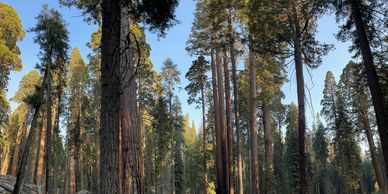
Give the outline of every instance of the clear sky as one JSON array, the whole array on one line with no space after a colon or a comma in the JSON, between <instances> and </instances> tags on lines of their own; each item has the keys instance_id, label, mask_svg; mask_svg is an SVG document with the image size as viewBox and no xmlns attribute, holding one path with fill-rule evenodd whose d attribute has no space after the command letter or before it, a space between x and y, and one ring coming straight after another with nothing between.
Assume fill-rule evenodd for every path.
<instances>
[{"instance_id":1,"label":"clear sky","mask_svg":"<svg viewBox=\"0 0 388 194\"><path fill-rule=\"evenodd\" d=\"M167 36L159 39L155 34L147 33L147 39L152 48L151 57L157 71L160 72L162 62L167 58L171 58L178 66L181 73L181 89L178 94L181 101L184 114L189 113L191 119L196 122L196 126L200 125L201 118L200 111L193 105L187 105L187 94L184 88L188 83L184 76L190 66L193 59L185 50L187 40L189 36L193 19L193 14L195 7L195 1L189 0L181 0L176 13L178 19L180 23L169 30ZM320 102L322 95L324 79L327 71L331 70L338 81L343 68L351 58L348 49L350 43L346 43L338 42L333 35L339 30L333 16L324 16L318 20L318 28L317 39L322 42L334 44L336 48L323 58L323 64L317 69L311 71L311 77L305 71L305 78L306 86L310 89L311 99L309 93L305 93L312 107L306 105L306 114L310 127L315 114L321 110ZM2 0L16 9L22 21L23 27L26 31L36 24L35 16L40 12L43 4L47 3L49 7L58 9L63 15L64 20L66 20L68 29L70 34L70 44L72 48L78 47L85 61L87 61L87 54L92 51L85 45L90 39L91 33L96 30L96 26L85 23L81 15L81 11L74 8L70 9L65 7L60 7L57 0ZM12 72L10 78L7 97L11 98L14 94L23 75L32 70L39 61L37 56L39 51L39 46L33 43L34 33L27 32L25 38L18 45L21 51L21 56L23 64L23 70L20 72ZM288 76L290 81L282 87L286 97L283 102L288 104L292 101L296 102L296 84L293 64L292 62L287 66ZM16 107L15 103L11 102L12 110Z\"/></svg>"}]
</instances>

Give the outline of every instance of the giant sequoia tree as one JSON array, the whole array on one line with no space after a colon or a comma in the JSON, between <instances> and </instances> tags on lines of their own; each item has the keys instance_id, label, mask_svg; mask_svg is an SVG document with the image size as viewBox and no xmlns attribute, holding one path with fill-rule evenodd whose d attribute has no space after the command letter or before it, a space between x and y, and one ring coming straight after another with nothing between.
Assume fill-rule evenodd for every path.
<instances>
[{"instance_id":1,"label":"giant sequoia tree","mask_svg":"<svg viewBox=\"0 0 388 194\"><path fill-rule=\"evenodd\" d=\"M42 62L42 69L45 68L45 82L47 119L46 146L45 158L46 162L46 175L45 192L49 193L53 192L53 174L54 148L55 144L54 139L54 131L52 125L52 111L51 107L52 103L52 90L51 86L52 82L53 71L63 68L62 66L67 59L68 45L68 31L60 13L54 9L50 9L45 5L42 12L37 16L38 24L30 30L38 34L34 40L34 41L40 45L41 49L40 57Z\"/></svg>"},{"instance_id":2,"label":"giant sequoia tree","mask_svg":"<svg viewBox=\"0 0 388 194\"><path fill-rule=\"evenodd\" d=\"M14 193L18 193L20 188L24 171L26 167L26 162L28 159L28 149L30 146L36 125L38 115L42 104L41 99L43 95L43 91L45 91L46 112L47 124L47 130L45 135L46 141L45 154L46 172L45 170L46 179L44 191L47 193L52 193L54 189L53 174L54 148L55 144L54 137L54 131L52 127L52 117L51 108L52 102L51 89L52 77L55 70L61 69L67 59L68 45L68 31L60 13L53 9L49 9L47 5L44 5L42 11L36 18L38 21L35 27L30 30L36 34L34 42L39 44L41 49L40 55L41 65L38 67L44 71L44 77L40 89L27 100L35 110L31 126L30 132L28 136L26 147L22 154L21 162L17 175L17 180L15 186Z\"/></svg>"},{"instance_id":3,"label":"giant sequoia tree","mask_svg":"<svg viewBox=\"0 0 388 194\"><path fill-rule=\"evenodd\" d=\"M92 16L98 17L101 14L102 24L101 49L101 105L101 138L101 183L101 193L110 193L127 192L144 193L144 186L139 183L140 177L133 177L129 174L126 178L125 188L122 192L120 177L120 149L120 143L119 139L120 129L120 106L124 106L124 101L120 99L120 85L126 85L125 80L121 80L123 72L120 69L122 59L119 53L131 52L122 45L120 37L127 37L125 33L121 36L121 29L129 28L129 26L121 25L129 22L122 22L122 16L126 16L131 13L124 10L134 10L134 16L140 19L140 21L150 25L151 29L160 29L163 35L165 29L171 26L171 21L174 21L174 10L178 1L161 1L155 2L147 1L143 1L139 4L133 4L129 1L121 1L117 0L113 1L103 0L100 5L95 3L82 1L64 1L71 5L75 5L86 10L91 10ZM128 69L127 73L134 75L134 69ZM140 158L135 157L133 162L139 162ZM141 169L132 169L140 173ZM129 100L137 96L129 96ZM142 168L141 164L135 167ZM126 64L128 68L133 66ZM138 127L135 131L141 131ZM142 146L133 144L130 146ZM129 61L124 62L129 63Z\"/></svg>"}]
</instances>

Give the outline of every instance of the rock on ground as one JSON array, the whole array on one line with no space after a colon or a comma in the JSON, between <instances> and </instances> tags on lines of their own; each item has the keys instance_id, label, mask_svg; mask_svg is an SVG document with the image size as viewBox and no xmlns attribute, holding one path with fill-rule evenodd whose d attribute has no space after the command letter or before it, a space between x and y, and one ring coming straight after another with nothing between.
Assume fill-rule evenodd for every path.
<instances>
[{"instance_id":1,"label":"rock on ground","mask_svg":"<svg viewBox=\"0 0 388 194\"><path fill-rule=\"evenodd\" d=\"M0 194L10 194L13 189L14 185L16 181L16 178L10 175L0 175ZM31 183L25 183L22 188L20 193L23 194L42 194L41 191L40 187Z\"/></svg>"}]
</instances>

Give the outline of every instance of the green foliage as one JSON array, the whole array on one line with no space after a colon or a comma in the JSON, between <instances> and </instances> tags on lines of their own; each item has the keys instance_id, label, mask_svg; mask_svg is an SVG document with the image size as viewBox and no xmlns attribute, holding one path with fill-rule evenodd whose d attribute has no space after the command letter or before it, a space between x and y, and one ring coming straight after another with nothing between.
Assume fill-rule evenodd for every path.
<instances>
[{"instance_id":1,"label":"green foliage","mask_svg":"<svg viewBox=\"0 0 388 194\"><path fill-rule=\"evenodd\" d=\"M284 158L284 144L282 141L282 135L280 131L275 131L273 134L274 141L272 142L274 143L273 148L273 162L275 186L275 193L284 193L286 192L286 188L284 187L286 179L285 176L286 172L284 171L285 167Z\"/></svg>"},{"instance_id":2,"label":"green foliage","mask_svg":"<svg viewBox=\"0 0 388 194\"><path fill-rule=\"evenodd\" d=\"M164 0L158 1L148 0L144 0L139 3L137 8L134 9L136 18L148 25L151 31L157 31L159 30L162 36L165 35L165 31L172 26L177 23L175 12L175 10L178 5L179 1L177 0ZM134 5L130 2L133 0L127 0L130 5Z\"/></svg>"},{"instance_id":3,"label":"green foliage","mask_svg":"<svg viewBox=\"0 0 388 194\"><path fill-rule=\"evenodd\" d=\"M337 96L337 100L336 105L338 108L337 113L338 119L335 124L335 134L333 140L335 153L335 157L334 159L339 168L339 170L344 179L345 184L344 187L349 192L356 190L359 186L358 182L360 179L361 171L360 173L361 165L360 149L358 145L357 146L356 134L349 119L347 110L343 96L341 94Z\"/></svg>"},{"instance_id":4,"label":"green foliage","mask_svg":"<svg viewBox=\"0 0 388 194\"><path fill-rule=\"evenodd\" d=\"M76 48L78 47L74 48L70 56L69 65L69 71L68 69L69 75L69 84L71 92L73 93L71 97L76 96L75 92L77 92L79 96L83 94L79 94L80 92L84 93L86 91L81 91L84 90L88 83L88 75L86 63L83 60L78 48Z\"/></svg>"},{"instance_id":5,"label":"green foliage","mask_svg":"<svg viewBox=\"0 0 388 194\"><path fill-rule=\"evenodd\" d=\"M333 128L336 121L338 119L336 113L337 115L336 101L337 87L335 79L332 72L328 71L326 75L324 88L323 93L323 98L321 101L322 111L321 109L321 114L325 117L329 124L330 128Z\"/></svg>"},{"instance_id":6,"label":"green foliage","mask_svg":"<svg viewBox=\"0 0 388 194\"><path fill-rule=\"evenodd\" d=\"M167 93L170 103L173 96L173 91L175 91L175 85L180 83L180 77L179 79L180 73L180 72L177 68L177 64L174 64L172 60L169 58L167 58L163 63L161 75L162 83L164 90L168 92Z\"/></svg>"},{"instance_id":7,"label":"green foliage","mask_svg":"<svg viewBox=\"0 0 388 194\"><path fill-rule=\"evenodd\" d=\"M317 114L316 120L316 124L313 125L313 136L312 149L314 154L312 170L314 174L311 181L312 189L313 193L320 193L324 194L326 193L330 193L330 189L329 170L329 153L328 146L329 146L327 130L323 124L320 119L319 114Z\"/></svg>"},{"instance_id":8,"label":"green foliage","mask_svg":"<svg viewBox=\"0 0 388 194\"><path fill-rule=\"evenodd\" d=\"M190 104L194 103L199 104L204 100L206 100L199 97L197 99L197 95L201 93L201 91L204 92L205 87L209 86L208 85L206 72L210 69L209 62L205 60L204 56L199 56L198 59L193 61L191 66L185 76L190 82L185 88L189 95L188 102Z\"/></svg>"},{"instance_id":9,"label":"green foliage","mask_svg":"<svg viewBox=\"0 0 388 194\"><path fill-rule=\"evenodd\" d=\"M357 144L357 137L351 121L349 109L350 109L349 104L345 99L351 99L348 93L348 88L344 86L347 76L341 76L340 82L337 87L333 74L328 71L325 81L324 96L321 102L322 108L321 112L325 117L329 124L331 130L334 134L333 140L334 152L334 163L338 171L340 181L335 185L339 185L339 189L345 192L353 192L357 190L359 186L358 182L361 174L360 170L361 166L361 162L360 149Z\"/></svg>"},{"instance_id":10,"label":"green foliage","mask_svg":"<svg viewBox=\"0 0 388 194\"><path fill-rule=\"evenodd\" d=\"M184 167L183 155L184 149L183 151L184 145L184 141L182 117L181 103L178 97L173 98L173 104L172 108L171 117L170 119L173 123L172 140L171 147L171 151L173 155L174 165L174 174L175 180L174 180L177 194L178 193L184 193L184 171L183 173Z\"/></svg>"},{"instance_id":11,"label":"green foliage","mask_svg":"<svg viewBox=\"0 0 388 194\"><path fill-rule=\"evenodd\" d=\"M366 34L377 64L383 65L387 61L385 56L387 51L387 46L386 35L384 32L384 28L386 28L386 23L387 17L386 13L387 9L386 2L382 0L371 0L369 1L356 1L360 9L362 19L361 23L362 22L367 34ZM350 46L349 51L354 52L355 56L353 57L357 57L361 55L358 35L355 28L355 20L352 13L351 1L347 0L330 0L328 8L334 10L336 17L337 22L340 23L340 29L336 36L338 40L343 41L347 41L351 40L353 44Z\"/></svg>"},{"instance_id":12,"label":"green foliage","mask_svg":"<svg viewBox=\"0 0 388 194\"><path fill-rule=\"evenodd\" d=\"M7 121L6 126L4 126L4 130L0 128L0 146L3 147L9 146L12 148L16 141L17 132L21 126L22 126L25 119L28 108L25 104L20 104L12 113Z\"/></svg>"},{"instance_id":13,"label":"green foliage","mask_svg":"<svg viewBox=\"0 0 388 194\"><path fill-rule=\"evenodd\" d=\"M183 135L185 144L185 148L188 149L193 148L196 143L197 139L196 131L194 123L193 122L190 128L189 121L189 116L187 113L183 118Z\"/></svg>"},{"instance_id":14,"label":"green foliage","mask_svg":"<svg viewBox=\"0 0 388 194\"><path fill-rule=\"evenodd\" d=\"M66 61L68 57L68 51L69 47L68 42L69 42L68 31L65 22L62 18L61 14L57 11L53 9L48 8L45 4L42 11L36 16L37 22L36 26L30 29L30 31L36 33L36 35L33 42L39 44L41 50L39 54L42 64L37 68L44 69L48 63L57 62L54 64L49 64L53 70L59 70L63 69L64 64L60 62Z\"/></svg>"},{"instance_id":15,"label":"green foliage","mask_svg":"<svg viewBox=\"0 0 388 194\"><path fill-rule=\"evenodd\" d=\"M323 14L325 6L325 1L321 0L316 1L310 0L306 1L294 0L280 0L275 2L265 1L250 1L250 8L247 12L248 18L249 38L251 49L256 52L262 54L270 53L273 54L277 54L284 57L288 57L293 55L292 51L295 43L295 37L299 38L301 42L301 47L303 55L303 60L304 64L312 68L318 67L322 61L321 57L327 54L331 50L332 45L320 43L315 37L317 25L316 19ZM295 34L296 30L296 23L301 30L300 34Z\"/></svg>"},{"instance_id":16,"label":"green foliage","mask_svg":"<svg viewBox=\"0 0 388 194\"><path fill-rule=\"evenodd\" d=\"M360 183L361 191L365 193L373 193L375 190L375 181L373 173L373 167L370 161L370 158L365 158L362 163L361 170L361 178Z\"/></svg>"},{"instance_id":17,"label":"green foliage","mask_svg":"<svg viewBox=\"0 0 388 194\"><path fill-rule=\"evenodd\" d=\"M272 56L267 54L268 55L262 55L256 58L257 63L257 85L260 89L259 98L262 102L275 108L276 103L280 103L282 98L284 98L284 93L280 90L284 82L287 81L286 78L284 61Z\"/></svg>"},{"instance_id":18,"label":"green foliage","mask_svg":"<svg viewBox=\"0 0 388 194\"><path fill-rule=\"evenodd\" d=\"M320 122L319 115L317 115L316 130L314 133L313 142L313 150L315 154L315 160L318 166L320 166L324 168L327 164L329 155L328 150L328 144L327 133L326 129L321 121Z\"/></svg>"},{"instance_id":19,"label":"green foliage","mask_svg":"<svg viewBox=\"0 0 388 194\"><path fill-rule=\"evenodd\" d=\"M157 161L160 161L164 159L167 153L169 146L171 138L171 132L169 122L169 116L166 101L161 97L160 96L155 107L151 114L153 118L153 123L152 125L155 130L155 133L158 134L157 139L157 145L158 145L156 149L157 155Z\"/></svg>"},{"instance_id":20,"label":"green foliage","mask_svg":"<svg viewBox=\"0 0 388 194\"><path fill-rule=\"evenodd\" d=\"M196 9L194 13L194 21L191 29L191 33L188 40L187 41L187 45L186 50L192 55L203 55L205 56L210 54L210 50L212 39L212 35L210 32L212 22L209 22L210 19L209 12L207 9L207 1L203 0L200 0L196 2Z\"/></svg>"},{"instance_id":21,"label":"green foliage","mask_svg":"<svg viewBox=\"0 0 388 194\"><path fill-rule=\"evenodd\" d=\"M10 71L14 70L19 71L22 69L22 62L19 56L20 52L19 48L16 44L17 42L22 40L25 34L24 30L23 30L21 21L15 9L8 5L4 3L0 2L0 90L5 90L7 87L9 76Z\"/></svg>"},{"instance_id":22,"label":"green foliage","mask_svg":"<svg viewBox=\"0 0 388 194\"><path fill-rule=\"evenodd\" d=\"M285 149L285 157L286 179L286 183L287 189L290 193L294 193L294 194L298 193L299 189L299 161L298 126L298 107L294 104L292 102L288 109L286 120L286 126Z\"/></svg>"},{"instance_id":23,"label":"green foliage","mask_svg":"<svg viewBox=\"0 0 388 194\"><path fill-rule=\"evenodd\" d=\"M358 133L367 128L371 128L371 126L366 126L369 122L370 117L369 116L369 110L371 106L371 99L369 91L366 85L367 84L363 78L363 73L361 64L357 64L350 60L344 69L341 78L341 83L339 87L343 94L347 100L347 105L349 108L349 117L351 120L355 129L359 130Z\"/></svg>"},{"instance_id":24,"label":"green foliage","mask_svg":"<svg viewBox=\"0 0 388 194\"><path fill-rule=\"evenodd\" d=\"M6 124L7 123L10 110L9 103L6 97L6 93L4 92L0 92L0 129L2 129Z\"/></svg>"},{"instance_id":25,"label":"green foliage","mask_svg":"<svg viewBox=\"0 0 388 194\"><path fill-rule=\"evenodd\" d=\"M30 72L23 76L19 84L19 88L16 92L12 100L19 103L25 102L29 96L30 96L37 92L37 89L40 85L42 81L38 71L34 70L30 71Z\"/></svg>"},{"instance_id":26,"label":"green foliage","mask_svg":"<svg viewBox=\"0 0 388 194\"><path fill-rule=\"evenodd\" d=\"M161 36L165 35L167 29L168 29L177 23L175 14L175 10L178 5L178 0L163 0L159 1L147 0L139 1L127 0L123 0L121 6L122 8L126 8L131 11L131 14L134 19L140 21L149 26L149 29L154 32L159 32ZM89 22L100 23L101 17L102 7L101 5L102 1L86 0L59 0L60 4L70 7L70 6L74 6L79 9L84 10L84 15L87 14L89 16L84 19Z\"/></svg>"},{"instance_id":27,"label":"green foliage","mask_svg":"<svg viewBox=\"0 0 388 194\"><path fill-rule=\"evenodd\" d=\"M78 141L79 136L82 131L76 131L84 128L76 125L81 125L81 123L84 123L82 119L86 118L81 116L85 114L85 109L87 105L87 87L89 82L88 71L86 64L82 58L78 49L79 48L74 48L70 56L69 64L68 77L68 86L69 90L68 95L69 96L67 104L68 124L68 131L70 135L72 141ZM83 133L85 132L83 129Z\"/></svg>"}]
</instances>

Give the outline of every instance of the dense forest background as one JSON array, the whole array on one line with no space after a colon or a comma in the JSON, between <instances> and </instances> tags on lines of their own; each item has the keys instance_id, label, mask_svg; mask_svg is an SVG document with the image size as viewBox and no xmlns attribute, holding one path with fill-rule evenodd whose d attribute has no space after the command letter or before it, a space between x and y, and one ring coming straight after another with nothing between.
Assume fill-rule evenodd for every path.
<instances>
[{"instance_id":1,"label":"dense forest background","mask_svg":"<svg viewBox=\"0 0 388 194\"><path fill-rule=\"evenodd\" d=\"M96 27L87 42L72 43L68 28L72 21L65 21L61 11L44 4L34 19L34 25L28 29L24 28L18 12L10 5L0 1L0 192L17 193L191 193L277 193L281 194L334 193L388 193L388 97L387 32L388 4L382 0L274 0L196 0L190 35L186 40L185 51L194 60L179 64L162 53L157 53L164 58L162 64L156 64L150 55L159 42L146 40L148 35L162 39L180 22L175 12L180 1L174 0L153 1L109 0L58 0L62 8L76 10L85 25ZM337 46L331 42L319 42L317 38L318 20L323 17L335 17L338 30L335 35L338 42L347 42L349 49L343 56L351 54L353 59L339 65L337 60L329 68L342 72L337 76L331 71L325 72L325 80L321 83L309 82L326 58ZM23 76L18 86L9 82L12 73L23 70L20 45L27 34L33 36L32 43L40 49L34 69ZM322 91L311 93L313 85L323 85ZM90 52L84 53L78 48L80 44L87 46ZM297 95L294 102L286 102L287 95ZM320 110L311 102L320 98ZM9 90L15 91L13 96L9 96Z\"/></svg>"}]
</instances>

